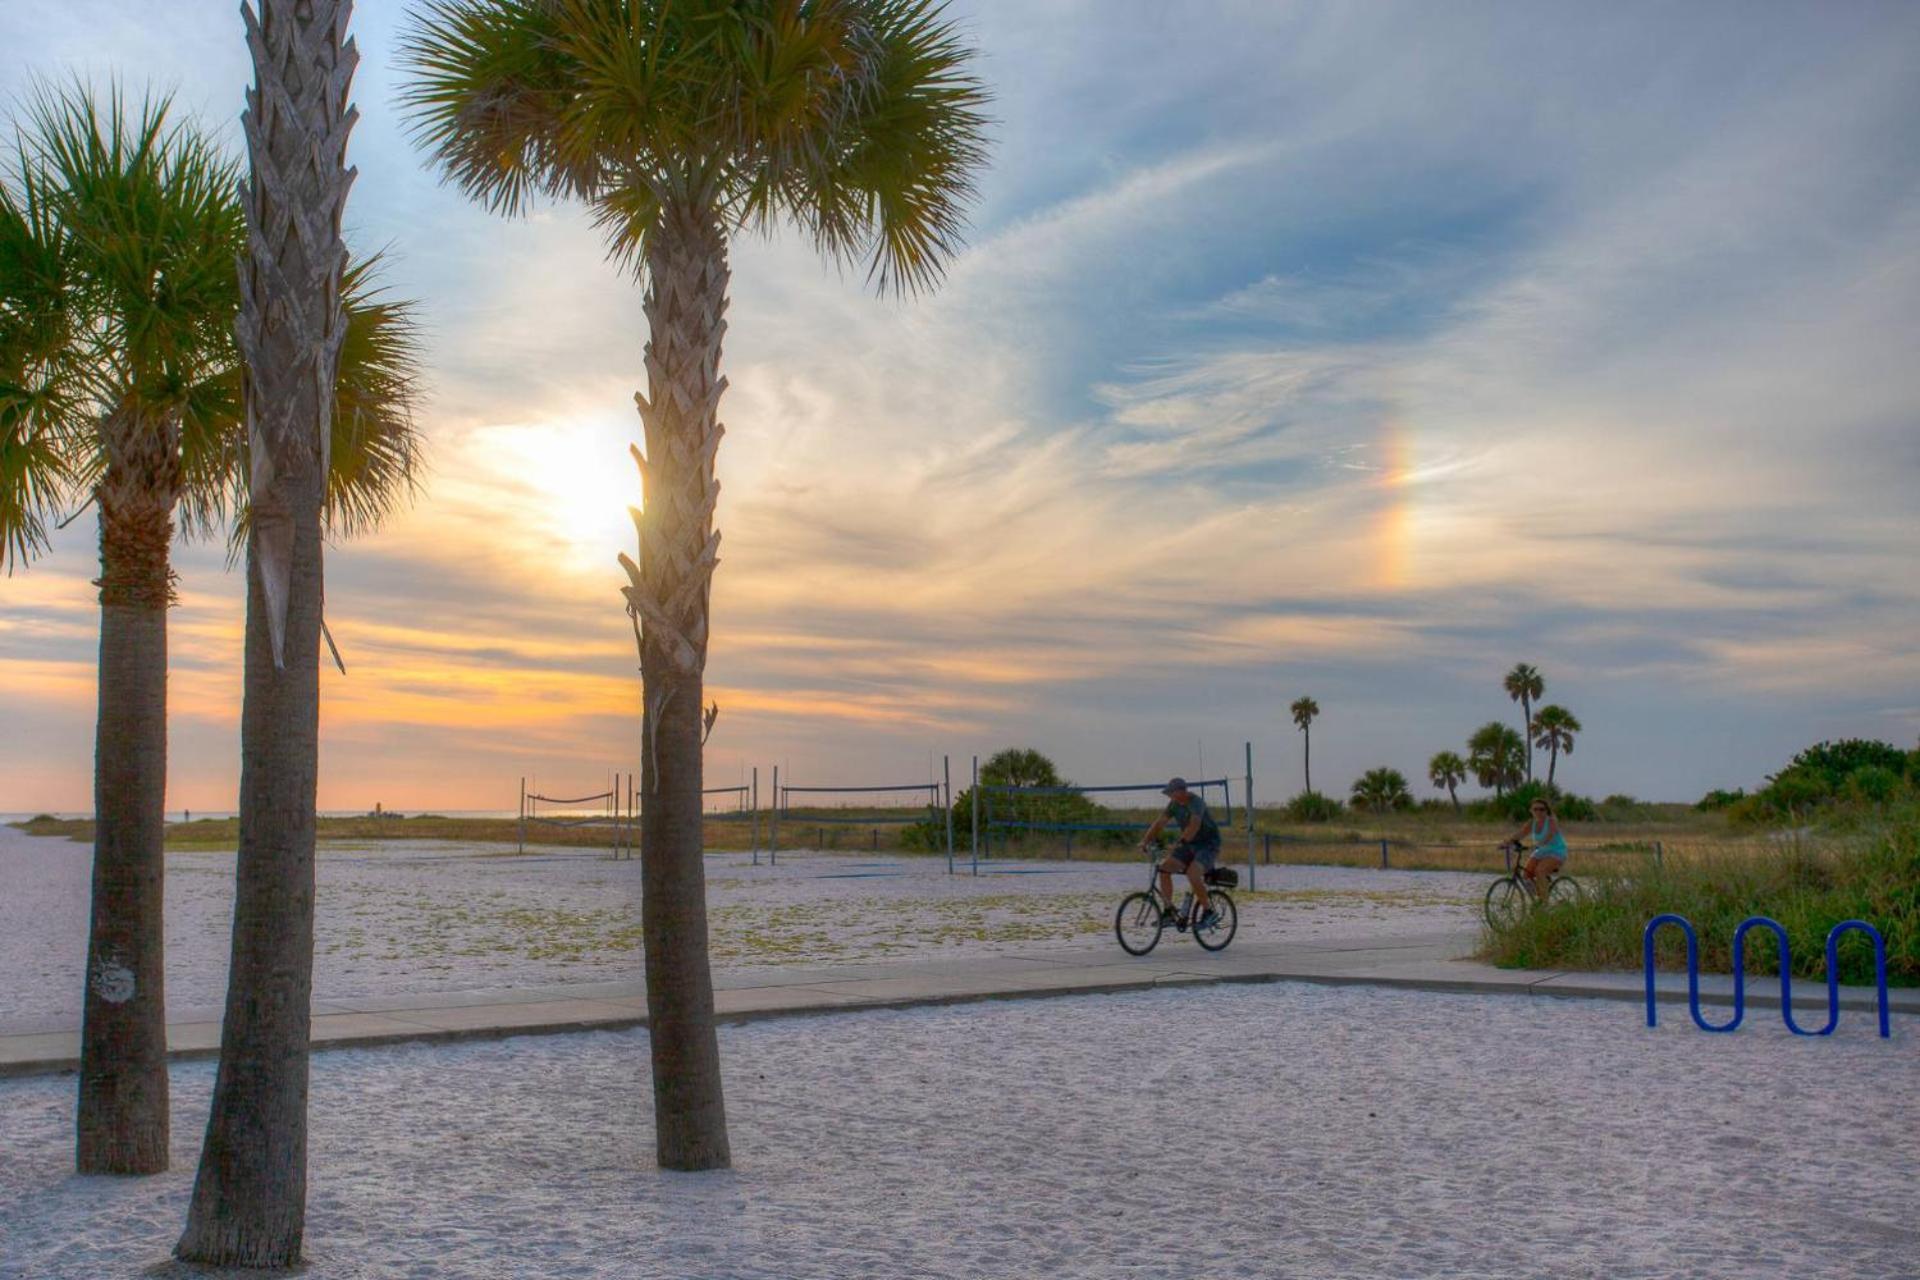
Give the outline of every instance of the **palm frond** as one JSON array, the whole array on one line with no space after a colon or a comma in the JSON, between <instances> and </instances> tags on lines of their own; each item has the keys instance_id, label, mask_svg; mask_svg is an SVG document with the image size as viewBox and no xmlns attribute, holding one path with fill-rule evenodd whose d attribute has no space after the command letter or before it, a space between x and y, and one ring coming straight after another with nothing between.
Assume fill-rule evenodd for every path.
<instances>
[{"instance_id":1,"label":"palm frond","mask_svg":"<svg viewBox=\"0 0 1920 1280\"><path fill-rule=\"evenodd\" d=\"M933 288L961 243L968 209L976 195L975 176L986 160L986 89L970 68L974 55L934 0L873 0L869 7L867 76L850 84L848 113L806 189L840 190L840 202L859 214L855 226L870 237L865 246L871 277L881 291L910 292ZM832 240L836 225L823 217L818 226L823 248L837 251L852 244Z\"/></svg>"},{"instance_id":2,"label":"palm frond","mask_svg":"<svg viewBox=\"0 0 1920 1280\"><path fill-rule=\"evenodd\" d=\"M230 324L238 289L233 264L243 244L239 166L189 120L173 119L171 96L148 93L136 103L115 83L102 94L78 81L60 88L41 83L27 100L27 146L46 179L52 209L75 243L90 318L101 398L118 402L133 400L158 418L178 413L180 399L205 369L232 361Z\"/></svg>"},{"instance_id":3,"label":"palm frond","mask_svg":"<svg viewBox=\"0 0 1920 1280\"><path fill-rule=\"evenodd\" d=\"M412 301L392 298L379 284L380 254L350 264L343 280L343 305L348 323L337 380L325 514L329 530L340 536L355 537L374 529L417 492L424 445L414 419L420 396L424 342L416 307Z\"/></svg>"},{"instance_id":4,"label":"palm frond","mask_svg":"<svg viewBox=\"0 0 1920 1280\"><path fill-rule=\"evenodd\" d=\"M517 214L540 193L581 198L591 207L616 261L640 271L661 208L670 202L704 206L730 230L796 221L836 260L864 261L881 291L906 292L932 287L958 248L986 149L986 89L971 69L973 54L934 0L432 0L417 11L404 44L413 79L403 98L419 140L449 179L490 209Z\"/></svg>"},{"instance_id":5,"label":"palm frond","mask_svg":"<svg viewBox=\"0 0 1920 1280\"><path fill-rule=\"evenodd\" d=\"M577 155L562 154L560 125L569 100L557 19L563 6L555 0L431 0L413 10L401 44L401 60L413 74L400 102L410 116L414 141L431 155L443 176L472 199L493 211L514 215L526 212L536 196L545 193L586 195L598 186L592 162L582 169Z\"/></svg>"},{"instance_id":6,"label":"palm frond","mask_svg":"<svg viewBox=\"0 0 1920 1280\"><path fill-rule=\"evenodd\" d=\"M80 328L71 238L49 205L46 180L23 144L17 147L7 172L0 176L0 561L10 573L47 547L48 524L74 491L80 469L72 455L83 411L77 369L71 357L74 333Z\"/></svg>"}]
</instances>

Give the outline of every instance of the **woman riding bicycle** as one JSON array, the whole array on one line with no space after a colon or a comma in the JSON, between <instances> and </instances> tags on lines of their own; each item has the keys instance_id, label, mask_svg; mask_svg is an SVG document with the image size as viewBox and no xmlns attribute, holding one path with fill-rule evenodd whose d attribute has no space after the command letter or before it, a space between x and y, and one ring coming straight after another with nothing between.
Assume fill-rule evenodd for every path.
<instances>
[{"instance_id":1,"label":"woman riding bicycle","mask_svg":"<svg viewBox=\"0 0 1920 1280\"><path fill-rule=\"evenodd\" d=\"M1568 848L1560 825L1549 801L1543 796L1534 798L1530 805L1530 820L1518 829L1509 843L1517 848L1525 847L1530 841L1533 850L1522 868L1522 874L1529 882L1537 898L1545 902L1550 881L1563 867L1568 855Z\"/></svg>"}]
</instances>

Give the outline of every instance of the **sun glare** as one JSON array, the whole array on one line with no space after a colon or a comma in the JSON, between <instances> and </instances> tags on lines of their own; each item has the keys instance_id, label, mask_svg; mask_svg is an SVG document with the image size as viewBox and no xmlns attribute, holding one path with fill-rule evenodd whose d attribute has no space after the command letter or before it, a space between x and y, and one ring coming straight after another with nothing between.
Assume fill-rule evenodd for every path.
<instances>
[{"instance_id":1,"label":"sun glare","mask_svg":"<svg viewBox=\"0 0 1920 1280\"><path fill-rule=\"evenodd\" d=\"M628 442L612 427L586 423L560 423L515 432L507 465L513 468L515 478L533 491L536 506L529 514L539 527L566 547L572 567L602 568L611 565L618 551L633 553L634 531L626 508L640 505L639 475L627 453Z\"/></svg>"}]
</instances>

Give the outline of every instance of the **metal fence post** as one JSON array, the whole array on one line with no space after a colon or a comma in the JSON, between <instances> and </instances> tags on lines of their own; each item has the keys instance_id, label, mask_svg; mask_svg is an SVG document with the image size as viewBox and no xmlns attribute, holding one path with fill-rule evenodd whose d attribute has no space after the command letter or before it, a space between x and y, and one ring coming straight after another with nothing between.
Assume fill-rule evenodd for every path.
<instances>
[{"instance_id":1,"label":"metal fence post","mask_svg":"<svg viewBox=\"0 0 1920 1280\"><path fill-rule=\"evenodd\" d=\"M1663 842L1656 840L1655 851L1656 868L1663 868L1664 863L1663 858Z\"/></svg>"},{"instance_id":2,"label":"metal fence post","mask_svg":"<svg viewBox=\"0 0 1920 1280\"><path fill-rule=\"evenodd\" d=\"M1380 842L1380 866L1384 869L1389 867L1389 852L1388 841L1383 838Z\"/></svg>"},{"instance_id":3,"label":"metal fence post","mask_svg":"<svg viewBox=\"0 0 1920 1280\"><path fill-rule=\"evenodd\" d=\"M520 795L518 815L518 853L524 854L526 822L526 780L523 775L520 780Z\"/></svg>"},{"instance_id":4,"label":"metal fence post","mask_svg":"<svg viewBox=\"0 0 1920 1280\"><path fill-rule=\"evenodd\" d=\"M951 794L951 780L950 755L942 755L943 773L942 795L945 818L946 849L949 875L954 874L953 800Z\"/></svg>"},{"instance_id":5,"label":"metal fence post","mask_svg":"<svg viewBox=\"0 0 1920 1280\"><path fill-rule=\"evenodd\" d=\"M972 813L971 818L972 838L971 843L972 875L978 876L979 849L981 837L979 815L980 800L979 763L977 754L972 757L972 778L971 801Z\"/></svg>"},{"instance_id":6,"label":"metal fence post","mask_svg":"<svg viewBox=\"0 0 1920 1280\"><path fill-rule=\"evenodd\" d=\"M776 865L779 828L779 819L782 802L779 781L779 765L773 767L772 780L772 794L773 806L770 816L769 865Z\"/></svg>"},{"instance_id":7,"label":"metal fence post","mask_svg":"<svg viewBox=\"0 0 1920 1280\"><path fill-rule=\"evenodd\" d=\"M1244 799L1247 820L1248 856L1248 892L1254 891L1256 881L1254 849L1255 845L1255 830L1252 760L1251 744L1249 740L1245 745L1245 761L1246 767Z\"/></svg>"}]
</instances>

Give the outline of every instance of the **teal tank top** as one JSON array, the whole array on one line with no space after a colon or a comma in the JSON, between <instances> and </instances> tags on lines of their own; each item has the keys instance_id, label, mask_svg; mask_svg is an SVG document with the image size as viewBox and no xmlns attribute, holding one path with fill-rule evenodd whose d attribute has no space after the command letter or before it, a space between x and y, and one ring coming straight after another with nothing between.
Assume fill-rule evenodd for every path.
<instances>
[{"instance_id":1,"label":"teal tank top","mask_svg":"<svg viewBox=\"0 0 1920 1280\"><path fill-rule=\"evenodd\" d=\"M1534 852L1538 855L1556 857L1565 860L1568 852L1563 833L1559 829L1550 819L1531 825L1530 836L1535 846ZM1552 829L1551 839L1547 838L1546 832L1551 825Z\"/></svg>"}]
</instances>

